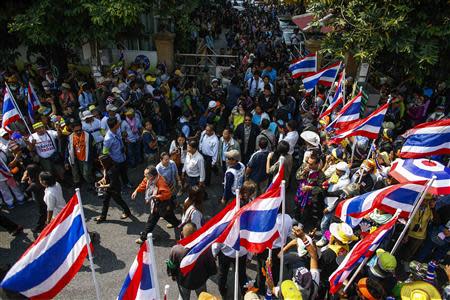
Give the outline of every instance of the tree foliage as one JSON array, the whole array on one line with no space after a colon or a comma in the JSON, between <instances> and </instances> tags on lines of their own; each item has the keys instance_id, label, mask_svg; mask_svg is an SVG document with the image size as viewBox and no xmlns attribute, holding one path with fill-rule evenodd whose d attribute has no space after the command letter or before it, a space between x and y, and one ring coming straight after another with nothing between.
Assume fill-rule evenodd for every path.
<instances>
[{"instance_id":1,"label":"tree foliage","mask_svg":"<svg viewBox=\"0 0 450 300\"><path fill-rule=\"evenodd\" d=\"M407 77L417 82L422 82L428 79L442 79L443 76L447 76L449 71L450 29L450 6L446 0L412 0L408 1L400 0L375 0L371 1L359 0L345 0L339 1L324 0L320 1L310 2L310 9L316 16L317 20L332 12L333 18L326 24L334 27L334 31L326 35L323 41L322 48L324 52L340 57L348 53L352 54L357 60L374 64L389 75L400 78ZM314 26L320 26L317 21Z\"/></svg>"}]
</instances>

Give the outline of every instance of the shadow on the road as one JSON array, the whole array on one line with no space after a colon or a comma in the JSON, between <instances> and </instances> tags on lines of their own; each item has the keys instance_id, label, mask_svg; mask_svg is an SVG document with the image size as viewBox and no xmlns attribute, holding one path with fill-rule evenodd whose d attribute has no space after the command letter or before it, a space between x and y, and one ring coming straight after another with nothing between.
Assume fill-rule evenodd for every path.
<instances>
[{"instance_id":1,"label":"shadow on the road","mask_svg":"<svg viewBox=\"0 0 450 300\"><path fill-rule=\"evenodd\" d=\"M115 253L107 248L106 248L99 244L94 245L93 259L96 266L95 271L101 274L112 272L116 270L121 270L125 268L126 264L122 261L117 259L117 257ZM86 265L82 265L84 266L80 269L80 272L90 272L90 267Z\"/></svg>"}]
</instances>

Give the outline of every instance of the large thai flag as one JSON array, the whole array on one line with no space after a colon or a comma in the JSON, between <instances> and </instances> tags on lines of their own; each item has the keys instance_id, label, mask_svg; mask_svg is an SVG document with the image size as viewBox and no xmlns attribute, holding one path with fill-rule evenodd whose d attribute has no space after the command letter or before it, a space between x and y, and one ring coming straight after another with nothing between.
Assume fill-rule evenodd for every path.
<instances>
[{"instance_id":1,"label":"large thai flag","mask_svg":"<svg viewBox=\"0 0 450 300\"><path fill-rule=\"evenodd\" d=\"M336 117L335 121L328 126L326 130L330 130L333 128L344 128L348 126L352 123L360 119L361 102L362 98L362 92L360 91L356 96L343 107Z\"/></svg>"},{"instance_id":2,"label":"large thai flag","mask_svg":"<svg viewBox=\"0 0 450 300\"><path fill-rule=\"evenodd\" d=\"M337 88L331 101L328 107L319 117L319 119L323 118L323 117L328 115L337 107L342 103L344 99L343 96L343 89L345 88L344 83L344 73L346 72L341 72L338 82Z\"/></svg>"},{"instance_id":3,"label":"large thai flag","mask_svg":"<svg viewBox=\"0 0 450 300\"><path fill-rule=\"evenodd\" d=\"M317 57L315 53L306 56L293 62L293 63L289 65L289 70L292 74L292 78L297 78L303 75L309 75L309 74L317 72Z\"/></svg>"},{"instance_id":4,"label":"large thai flag","mask_svg":"<svg viewBox=\"0 0 450 300\"><path fill-rule=\"evenodd\" d=\"M180 269L183 274L186 274L192 270L197 260L204 252L209 251L212 244L219 241L219 236L222 241L226 239L226 235L230 230L236 220L236 216L238 212L236 208L236 199L234 199L218 214L211 219L193 234L179 241L178 243L191 250L185 255L180 264ZM284 164L280 161L281 166L271 185L265 193L258 198L260 198L264 195L274 196L279 191L281 183L283 179L284 169ZM239 211L242 215L242 210L247 206L243 206Z\"/></svg>"},{"instance_id":5,"label":"large thai flag","mask_svg":"<svg viewBox=\"0 0 450 300\"><path fill-rule=\"evenodd\" d=\"M81 212L82 208L79 203L76 195L74 195L64 208L41 233L38 237L9 271L4 278L0 285L4 289L19 293L31 299L49 299L53 298L67 285L80 269L88 253L87 247L88 243L83 228L83 222Z\"/></svg>"},{"instance_id":6,"label":"large thai flag","mask_svg":"<svg viewBox=\"0 0 450 300\"><path fill-rule=\"evenodd\" d=\"M333 272L329 278L330 286L330 293L334 294L338 291L355 267L359 266L365 258L370 258L375 252L383 240L394 226L399 216L395 215L390 221L383 225L360 241L348 253L337 269Z\"/></svg>"},{"instance_id":7,"label":"large thai flag","mask_svg":"<svg viewBox=\"0 0 450 300\"><path fill-rule=\"evenodd\" d=\"M433 176L437 176L427 191L429 193L436 195L450 195L450 168L448 168L439 162L427 159L407 159L405 160L398 158L392 164L391 170L389 174L390 175L400 182L412 181L426 184Z\"/></svg>"},{"instance_id":8,"label":"large thai flag","mask_svg":"<svg viewBox=\"0 0 450 300\"><path fill-rule=\"evenodd\" d=\"M318 83L319 83L325 86L331 86L335 79L338 73L340 68L341 62L339 62L327 67L312 75L302 79L306 92L311 92L315 87Z\"/></svg>"},{"instance_id":9,"label":"large thai flag","mask_svg":"<svg viewBox=\"0 0 450 300\"><path fill-rule=\"evenodd\" d=\"M389 105L389 103L386 103L367 117L345 127L337 131L335 136L329 142L339 142L348 137L355 136L364 136L370 139L375 139L377 138L383 122L386 113Z\"/></svg>"},{"instance_id":10,"label":"large thai flag","mask_svg":"<svg viewBox=\"0 0 450 300\"><path fill-rule=\"evenodd\" d=\"M283 200L281 191L282 187L274 184L267 192L261 195L254 200L243 207L235 214L232 221L217 240L217 242L222 243L239 251L241 246L249 252L254 253L262 253L266 248L271 248L273 243L279 236L278 228L276 222L279 208Z\"/></svg>"},{"instance_id":11,"label":"large thai flag","mask_svg":"<svg viewBox=\"0 0 450 300\"><path fill-rule=\"evenodd\" d=\"M148 242L144 242L141 246L139 251L130 269L117 299L120 300L159 300L159 288L157 285L155 270L154 254L150 253Z\"/></svg>"},{"instance_id":12,"label":"large thai flag","mask_svg":"<svg viewBox=\"0 0 450 300\"><path fill-rule=\"evenodd\" d=\"M11 94L10 95L9 89L6 89L4 96L2 114L2 128L4 128L10 124L21 119L19 112L14 103L14 101Z\"/></svg>"},{"instance_id":13,"label":"large thai flag","mask_svg":"<svg viewBox=\"0 0 450 300\"><path fill-rule=\"evenodd\" d=\"M336 209L335 215L343 221L353 227L357 226L361 222L362 218L377 208L387 213L394 214L398 208L402 210L400 217L404 218L408 218L410 213L414 208L414 204L418 196L424 189L424 185L408 182L390 186L345 200L339 203Z\"/></svg>"},{"instance_id":14,"label":"large thai flag","mask_svg":"<svg viewBox=\"0 0 450 300\"><path fill-rule=\"evenodd\" d=\"M450 154L450 118L442 120L424 123L417 126L407 131L404 135L406 139L400 152L399 156L403 158L422 158L428 156Z\"/></svg>"},{"instance_id":15,"label":"large thai flag","mask_svg":"<svg viewBox=\"0 0 450 300\"><path fill-rule=\"evenodd\" d=\"M31 122L34 123L34 111L38 110L40 106L41 105L38 97L31 83L31 82L28 83L27 96L27 105L28 115L30 119Z\"/></svg>"}]
</instances>

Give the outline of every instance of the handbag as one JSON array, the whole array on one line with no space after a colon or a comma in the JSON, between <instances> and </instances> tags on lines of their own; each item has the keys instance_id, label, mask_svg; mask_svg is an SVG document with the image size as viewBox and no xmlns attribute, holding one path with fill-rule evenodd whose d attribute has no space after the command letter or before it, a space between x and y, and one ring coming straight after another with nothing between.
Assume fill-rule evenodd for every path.
<instances>
[{"instance_id":1,"label":"handbag","mask_svg":"<svg viewBox=\"0 0 450 300\"><path fill-rule=\"evenodd\" d=\"M181 163L181 155L180 151L176 152L175 152L170 155L170 159L175 162L175 164L178 166L176 167L180 167Z\"/></svg>"}]
</instances>

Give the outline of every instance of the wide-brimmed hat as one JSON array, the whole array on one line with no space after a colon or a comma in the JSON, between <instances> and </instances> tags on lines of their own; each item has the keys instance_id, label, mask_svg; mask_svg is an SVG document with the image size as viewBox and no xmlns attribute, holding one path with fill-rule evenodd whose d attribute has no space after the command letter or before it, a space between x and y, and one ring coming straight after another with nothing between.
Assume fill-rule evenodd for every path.
<instances>
[{"instance_id":1,"label":"wide-brimmed hat","mask_svg":"<svg viewBox=\"0 0 450 300\"><path fill-rule=\"evenodd\" d=\"M312 131L303 131L300 135L300 136L303 140L309 144L316 147L320 144L320 138L318 134Z\"/></svg>"},{"instance_id":2,"label":"wide-brimmed hat","mask_svg":"<svg viewBox=\"0 0 450 300\"><path fill-rule=\"evenodd\" d=\"M85 111L83 111L82 116L82 118L81 118L83 121L89 118L95 117L94 116L91 111L87 110Z\"/></svg>"},{"instance_id":3,"label":"wide-brimmed hat","mask_svg":"<svg viewBox=\"0 0 450 300\"><path fill-rule=\"evenodd\" d=\"M336 170L338 170L344 172L348 172L349 170L348 164L345 162L338 162L340 163L336 164Z\"/></svg>"},{"instance_id":4,"label":"wide-brimmed hat","mask_svg":"<svg viewBox=\"0 0 450 300\"><path fill-rule=\"evenodd\" d=\"M332 223L329 228L330 233L331 233L336 239L345 244L349 244L353 241L357 240L358 238L354 235L353 230L348 224L344 223Z\"/></svg>"},{"instance_id":5,"label":"wide-brimmed hat","mask_svg":"<svg viewBox=\"0 0 450 300\"><path fill-rule=\"evenodd\" d=\"M116 106L112 104L108 104L106 107L106 110L109 111L113 111L113 112L117 111L117 107Z\"/></svg>"},{"instance_id":6,"label":"wide-brimmed hat","mask_svg":"<svg viewBox=\"0 0 450 300\"><path fill-rule=\"evenodd\" d=\"M284 300L303 300L302 295L301 293L295 284L292 280L286 280L281 283L281 292Z\"/></svg>"},{"instance_id":7,"label":"wide-brimmed hat","mask_svg":"<svg viewBox=\"0 0 450 300\"><path fill-rule=\"evenodd\" d=\"M434 286L429 283L422 281L415 281L413 282L404 284L401 290L401 299L404 300L441 300L442 298L438 290Z\"/></svg>"},{"instance_id":8,"label":"wide-brimmed hat","mask_svg":"<svg viewBox=\"0 0 450 300\"><path fill-rule=\"evenodd\" d=\"M120 94L121 92L119 88L117 87L113 87L111 91L113 94Z\"/></svg>"}]
</instances>

